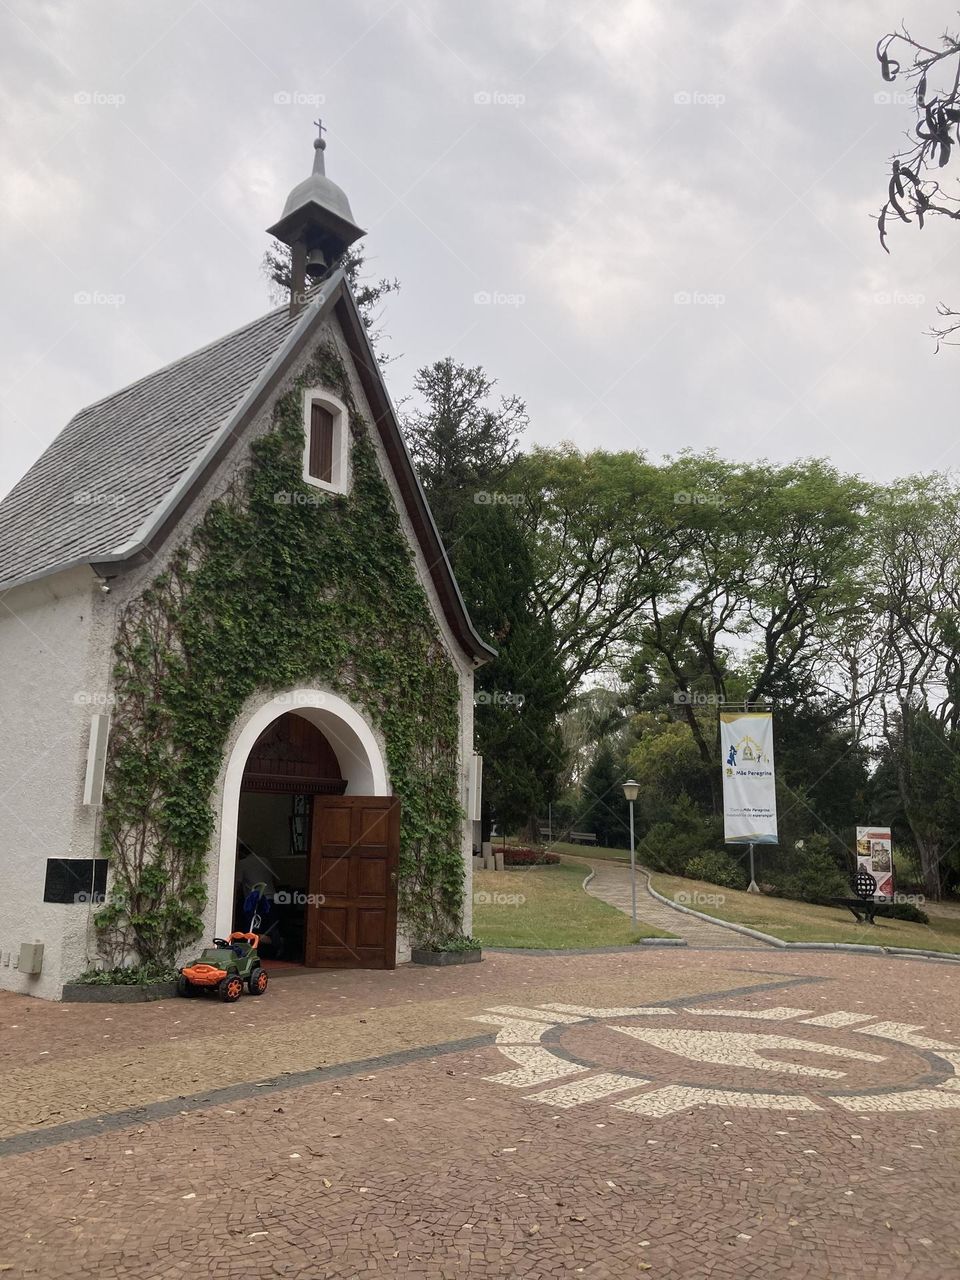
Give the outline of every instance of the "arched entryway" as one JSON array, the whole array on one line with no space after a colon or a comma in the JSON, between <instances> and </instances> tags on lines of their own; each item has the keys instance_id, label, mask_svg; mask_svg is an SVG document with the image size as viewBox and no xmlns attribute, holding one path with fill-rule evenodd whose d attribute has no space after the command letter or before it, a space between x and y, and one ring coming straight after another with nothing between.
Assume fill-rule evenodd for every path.
<instances>
[{"instance_id":1,"label":"arched entryway","mask_svg":"<svg viewBox=\"0 0 960 1280\"><path fill-rule=\"evenodd\" d=\"M321 691L300 690L264 703L243 724L228 760L224 787L217 901L217 933L249 927L249 911L257 892L269 899L264 921L264 955L318 967L394 967L396 960L397 861L399 849L399 802L390 796L383 757L375 737L362 717L344 701Z\"/></svg>"}]
</instances>

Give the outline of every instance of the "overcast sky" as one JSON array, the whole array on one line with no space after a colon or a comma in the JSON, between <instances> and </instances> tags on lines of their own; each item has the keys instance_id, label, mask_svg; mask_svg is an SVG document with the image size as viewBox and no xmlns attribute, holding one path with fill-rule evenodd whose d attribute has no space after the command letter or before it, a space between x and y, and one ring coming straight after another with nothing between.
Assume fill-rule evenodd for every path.
<instances>
[{"instance_id":1,"label":"overcast sky","mask_svg":"<svg viewBox=\"0 0 960 1280\"><path fill-rule=\"evenodd\" d=\"M384 318L396 360L387 373L395 400L408 395L416 367L446 355L485 367L504 391L525 397L532 417L529 440L662 453L709 446L736 458L824 455L875 480L959 463L956 411L960 350L936 354L925 333L940 299L960 306L958 227L893 228L891 258L881 252L872 220L884 195L886 160L913 119L898 89L882 84L873 52L877 37L902 19L929 42L956 18L955 4L897 0L313 0L166 0L162 5L126 0L5 0L0 7L0 255L2 262L0 369L0 492L5 492L77 409L270 309L259 261L289 189L309 173L316 114L328 125L327 173L347 191L375 271L403 281Z\"/></svg>"}]
</instances>

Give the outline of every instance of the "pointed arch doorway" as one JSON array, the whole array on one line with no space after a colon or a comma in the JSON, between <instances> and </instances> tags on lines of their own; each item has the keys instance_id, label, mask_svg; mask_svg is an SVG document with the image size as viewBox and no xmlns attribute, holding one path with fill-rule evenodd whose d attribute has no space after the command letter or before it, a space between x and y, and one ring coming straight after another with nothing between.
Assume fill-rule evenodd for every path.
<instances>
[{"instance_id":1,"label":"pointed arch doorway","mask_svg":"<svg viewBox=\"0 0 960 1280\"><path fill-rule=\"evenodd\" d=\"M343 701L320 691L298 691L263 705L243 726L228 760L224 790L217 909L218 933L225 927L248 928L250 893L257 887L270 901L264 924L264 956L311 967L395 968L397 944L397 880L399 849L399 800L390 795L381 751L367 723Z\"/></svg>"}]
</instances>

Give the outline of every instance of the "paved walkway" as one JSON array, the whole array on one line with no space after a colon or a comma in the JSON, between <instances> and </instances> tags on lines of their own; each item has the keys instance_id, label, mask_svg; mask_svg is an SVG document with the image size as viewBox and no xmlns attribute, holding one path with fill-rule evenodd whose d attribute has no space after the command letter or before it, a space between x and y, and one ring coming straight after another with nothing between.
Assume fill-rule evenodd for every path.
<instances>
[{"instance_id":1,"label":"paved walkway","mask_svg":"<svg viewBox=\"0 0 960 1280\"><path fill-rule=\"evenodd\" d=\"M491 954L480 965L377 973L326 971L277 977L264 997L238 1002L168 1000L145 1005L54 1005L0 992L0 1164L6 1175L0 1233L1 1280L268 1280L642 1280L862 1280L864 1276L957 1280L960 1252L955 1223L960 1180L960 1005L953 973L934 963L862 955L631 947L610 955Z\"/></svg>"},{"instance_id":2,"label":"paved walkway","mask_svg":"<svg viewBox=\"0 0 960 1280\"><path fill-rule=\"evenodd\" d=\"M637 868L637 907L638 919L647 924L671 933L686 940L689 946L709 948L739 949L752 948L768 949L769 945L749 936L705 921L696 916L675 910L656 899L648 891L648 875L643 869ZM596 873L587 886L587 892L628 915L632 913L630 875L628 867L607 860L571 857L571 861L589 865Z\"/></svg>"}]
</instances>

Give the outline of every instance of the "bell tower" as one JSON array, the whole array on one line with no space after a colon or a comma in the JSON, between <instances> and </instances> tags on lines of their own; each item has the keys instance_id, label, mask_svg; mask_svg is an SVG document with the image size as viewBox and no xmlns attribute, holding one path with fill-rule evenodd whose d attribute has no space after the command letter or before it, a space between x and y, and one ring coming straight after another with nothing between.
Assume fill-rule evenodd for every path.
<instances>
[{"instance_id":1,"label":"bell tower","mask_svg":"<svg viewBox=\"0 0 960 1280\"><path fill-rule=\"evenodd\" d=\"M292 248L292 265L290 313L295 315L305 304L307 282L321 279L340 259L347 248L366 233L356 224L346 194L326 176L324 158L326 144L322 122L317 120L318 136L313 144L315 151L313 170L310 176L293 188L287 199L280 219L267 232Z\"/></svg>"}]
</instances>

